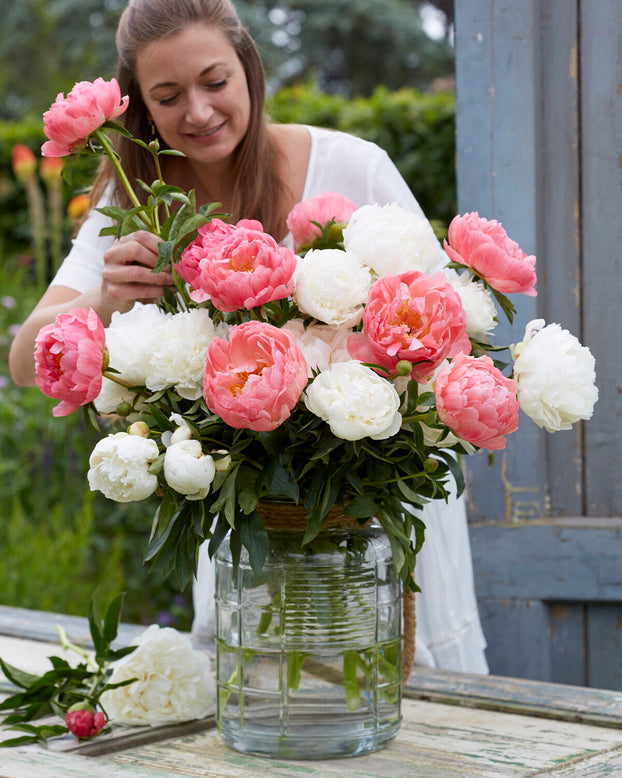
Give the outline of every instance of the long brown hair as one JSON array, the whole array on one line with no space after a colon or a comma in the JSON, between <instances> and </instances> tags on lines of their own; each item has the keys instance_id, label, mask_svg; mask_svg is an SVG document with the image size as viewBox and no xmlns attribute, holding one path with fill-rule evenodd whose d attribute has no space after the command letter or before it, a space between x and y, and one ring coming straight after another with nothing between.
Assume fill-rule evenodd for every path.
<instances>
[{"instance_id":1,"label":"long brown hair","mask_svg":"<svg viewBox=\"0 0 622 778\"><path fill-rule=\"evenodd\" d=\"M282 237L285 217L285 185L277 175L277 154L268 132L268 122L265 110L265 81L263 65L254 41L242 24L231 0L131 0L119 22L116 39L118 54L118 79L122 95L129 95L129 106L121 120L133 136L148 142L154 137L136 75L136 60L139 53L146 45L178 33L193 24L213 24L224 32L242 64L248 84L251 106L249 124L246 134L234 152L233 177L233 200L226 204L234 219L251 218L261 220L265 230L278 238ZM153 181L157 175L149 153L118 134L114 143L130 180ZM108 163L104 162L93 186L92 201L97 201L107 186L112 183L115 201L128 208L130 204L127 195ZM142 189L137 188L138 197L146 197Z\"/></svg>"}]
</instances>

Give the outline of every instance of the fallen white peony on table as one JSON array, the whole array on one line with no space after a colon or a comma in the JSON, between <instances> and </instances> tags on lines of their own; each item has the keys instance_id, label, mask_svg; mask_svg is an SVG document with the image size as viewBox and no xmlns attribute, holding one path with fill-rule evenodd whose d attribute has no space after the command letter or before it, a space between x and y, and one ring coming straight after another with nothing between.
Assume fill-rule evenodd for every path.
<instances>
[{"instance_id":1,"label":"fallen white peony on table","mask_svg":"<svg viewBox=\"0 0 622 778\"><path fill-rule=\"evenodd\" d=\"M160 627L155 624L148 627L136 640L137 649L116 663L109 683L117 683L134 679L133 683L104 693L100 700L112 723L126 725L143 725L156 726L205 718L210 713L214 711L216 689L209 656L193 648L190 638L169 627Z\"/></svg>"}]
</instances>

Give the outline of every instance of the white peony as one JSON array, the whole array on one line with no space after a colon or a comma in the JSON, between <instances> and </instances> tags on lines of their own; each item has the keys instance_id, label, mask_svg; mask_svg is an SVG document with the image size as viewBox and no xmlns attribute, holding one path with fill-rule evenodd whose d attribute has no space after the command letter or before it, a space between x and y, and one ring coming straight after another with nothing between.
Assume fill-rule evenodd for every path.
<instances>
[{"instance_id":1,"label":"white peony","mask_svg":"<svg viewBox=\"0 0 622 778\"><path fill-rule=\"evenodd\" d=\"M169 315L165 314L154 304L142 304L137 302L131 310L125 313L113 312L110 324L106 331L106 343L109 353L109 366L119 373L119 377L130 384L138 386L145 385L148 371L149 357L161 335L161 327ZM121 402L133 402L135 394L111 380L103 378L101 391L93 403L100 414L113 413Z\"/></svg>"},{"instance_id":2,"label":"white peony","mask_svg":"<svg viewBox=\"0 0 622 778\"><path fill-rule=\"evenodd\" d=\"M450 268L445 268L444 272L447 278L448 282L460 297L462 305L466 315L466 329L467 335L481 340L497 326L497 311L492 293L480 283L474 280L468 270L460 274Z\"/></svg>"},{"instance_id":3,"label":"white peony","mask_svg":"<svg viewBox=\"0 0 622 778\"><path fill-rule=\"evenodd\" d=\"M360 320L364 305L367 301L372 278L368 268L364 267L355 255L350 252L333 249L309 251L304 258L298 258L297 266L294 276L294 299L302 312L327 324L339 326L355 326Z\"/></svg>"},{"instance_id":4,"label":"white peony","mask_svg":"<svg viewBox=\"0 0 622 778\"><path fill-rule=\"evenodd\" d=\"M514 368L513 376L518 386L518 398L521 409L539 426L551 432L570 428L577 421L591 418L594 406L598 398L598 390L595 384L595 360L589 349L581 345L577 338L557 324L545 325L544 320L538 319L527 323L524 341L511 346Z\"/></svg>"},{"instance_id":5,"label":"white peony","mask_svg":"<svg viewBox=\"0 0 622 778\"><path fill-rule=\"evenodd\" d=\"M190 440L192 437L192 430L181 414L173 413L168 420L177 425L177 428L173 431L166 430L161 433L161 443L166 447L184 440Z\"/></svg>"},{"instance_id":6,"label":"white peony","mask_svg":"<svg viewBox=\"0 0 622 778\"><path fill-rule=\"evenodd\" d=\"M335 364L317 376L307 388L303 396L307 408L328 423L334 435L345 440L356 440L366 437L379 440L393 436L399 431L402 421L399 395L392 384L358 361L350 360Z\"/></svg>"},{"instance_id":7,"label":"white peony","mask_svg":"<svg viewBox=\"0 0 622 778\"><path fill-rule=\"evenodd\" d=\"M214 708L216 688L208 656L193 648L190 638L171 628L161 628L157 625L150 625L136 641L138 648L115 664L110 682L116 683L135 678L134 683L102 693L101 701L112 722L128 725L149 725L154 726L205 718Z\"/></svg>"},{"instance_id":8,"label":"white peony","mask_svg":"<svg viewBox=\"0 0 622 778\"><path fill-rule=\"evenodd\" d=\"M153 391L174 387L177 393L185 399L194 400L202 397L202 385L207 347L217 332L206 308L195 308L165 318L149 355L146 373L146 387Z\"/></svg>"},{"instance_id":9,"label":"white peony","mask_svg":"<svg viewBox=\"0 0 622 778\"><path fill-rule=\"evenodd\" d=\"M417 270L428 273L436 269L441 261L443 253L432 227L422 212L411 212L394 203L382 206L366 205L355 211L343 233L345 249L354 253L362 263L372 269L377 276L388 274L397 274L412 270Z\"/></svg>"},{"instance_id":10,"label":"white peony","mask_svg":"<svg viewBox=\"0 0 622 778\"><path fill-rule=\"evenodd\" d=\"M284 325L283 329L287 329L294 334L298 346L302 352L308 367L309 377L316 371L325 371L331 364L351 360L347 348L347 339L352 331L349 327L334 327L322 324L317 324L306 327L301 319L292 319Z\"/></svg>"},{"instance_id":11,"label":"white peony","mask_svg":"<svg viewBox=\"0 0 622 778\"><path fill-rule=\"evenodd\" d=\"M163 468L165 479L170 487L190 500L203 500L207 495L215 475L215 466L213 458L209 455L203 453L201 444L197 439L176 441L166 449Z\"/></svg>"},{"instance_id":12,"label":"white peony","mask_svg":"<svg viewBox=\"0 0 622 778\"><path fill-rule=\"evenodd\" d=\"M122 503L142 500L151 495L157 487L157 477L148 472L149 467L159 454L158 447L154 440L145 438L140 435L130 435L123 432L108 435L97 442L89 459L90 468L87 475L91 491L99 490L109 499Z\"/></svg>"}]
</instances>

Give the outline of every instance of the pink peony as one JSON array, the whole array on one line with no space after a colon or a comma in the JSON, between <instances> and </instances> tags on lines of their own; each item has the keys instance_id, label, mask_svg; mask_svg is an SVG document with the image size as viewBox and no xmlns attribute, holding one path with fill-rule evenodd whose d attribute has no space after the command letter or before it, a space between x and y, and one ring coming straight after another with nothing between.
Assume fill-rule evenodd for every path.
<instances>
[{"instance_id":1,"label":"pink peony","mask_svg":"<svg viewBox=\"0 0 622 778\"><path fill-rule=\"evenodd\" d=\"M266 323L251 321L230 328L228 342L216 337L208 346L203 386L204 398L210 410L219 415L230 427L251 429L257 431L270 431L276 428L289 417L307 383L307 365L292 333Z\"/></svg>"},{"instance_id":2,"label":"pink peony","mask_svg":"<svg viewBox=\"0 0 622 778\"><path fill-rule=\"evenodd\" d=\"M492 287L502 293L523 293L529 296L535 296L536 275L534 268L537 257L526 255L520 248L517 243L509 238L501 223L479 217L477 211L454 217L448 229L448 240L444 241L444 248L450 258L456 262L469 267L487 283Z\"/></svg>"},{"instance_id":3,"label":"pink peony","mask_svg":"<svg viewBox=\"0 0 622 778\"><path fill-rule=\"evenodd\" d=\"M101 711L95 712L90 705L85 704L84 707L74 710L73 705L66 714L65 718L65 722L70 732L78 738L83 739L91 738L99 734L106 724L106 715Z\"/></svg>"},{"instance_id":4,"label":"pink peony","mask_svg":"<svg viewBox=\"0 0 622 778\"><path fill-rule=\"evenodd\" d=\"M42 392L48 396L62 401L53 409L53 416L63 416L71 413L81 406L94 400L100 393L106 348L105 331L102 323L93 309L75 308L66 313L59 314L54 323L43 327L38 334L35 343L36 382Z\"/></svg>"},{"instance_id":5,"label":"pink peony","mask_svg":"<svg viewBox=\"0 0 622 778\"><path fill-rule=\"evenodd\" d=\"M316 238L320 235L321 231L315 222L323 226L332 220L336 222L347 222L356 209L356 205L342 194L333 192L326 192L298 203L290 212L287 219L287 227L292 234L294 242L294 249L296 253L302 245L311 246Z\"/></svg>"},{"instance_id":6,"label":"pink peony","mask_svg":"<svg viewBox=\"0 0 622 778\"><path fill-rule=\"evenodd\" d=\"M199 228L197 236L184 250L180 259L176 266L176 270L180 277L192 287L191 297L195 302L199 303L209 299L209 295L201 287L202 277L200 264L206 253L217 251L221 242L235 231L237 226L243 226L263 232L263 227L260 221L252 220L242 220L236 225L225 222L219 218L215 218Z\"/></svg>"},{"instance_id":7,"label":"pink peony","mask_svg":"<svg viewBox=\"0 0 622 778\"><path fill-rule=\"evenodd\" d=\"M272 237L264 232L261 223L253 220L242 220L235 225L229 225L219 220L215 219L201 230L196 239L185 249L177 266L178 274L194 288L193 299L199 301L209 298L218 310L228 312L243 308L248 310L273 300L283 299L291 294L293 287L293 274L296 267L296 257L291 251L278 245Z\"/></svg>"},{"instance_id":8,"label":"pink peony","mask_svg":"<svg viewBox=\"0 0 622 778\"><path fill-rule=\"evenodd\" d=\"M66 97L60 92L48 111L43 114L45 135L50 139L42 145L42 156L59 157L66 156L81 149L86 143L89 136L106 122L115 119L126 110L129 100L128 95L122 98L118 82L114 78L107 82L100 77L93 82L83 81L76 84Z\"/></svg>"},{"instance_id":9,"label":"pink peony","mask_svg":"<svg viewBox=\"0 0 622 778\"><path fill-rule=\"evenodd\" d=\"M393 375L398 362L405 360L413 365L410 376L419 383L427 380L444 359L451 357L461 351L470 352L470 342L466 334L466 318L459 296L447 282L445 275L441 271L430 275L417 271L411 271L397 275L384 275L372 286L363 316L363 333L352 334L348 340L348 351L352 357L363 362L378 364L387 368Z\"/></svg>"},{"instance_id":10,"label":"pink peony","mask_svg":"<svg viewBox=\"0 0 622 778\"><path fill-rule=\"evenodd\" d=\"M505 435L514 432L518 426L518 410L517 387L514 380L506 378L494 365L492 359L486 355L475 357L460 353L445 367L440 370L435 379L436 408L441 421L459 437L479 447L489 449L503 449L506 445Z\"/></svg>"}]
</instances>

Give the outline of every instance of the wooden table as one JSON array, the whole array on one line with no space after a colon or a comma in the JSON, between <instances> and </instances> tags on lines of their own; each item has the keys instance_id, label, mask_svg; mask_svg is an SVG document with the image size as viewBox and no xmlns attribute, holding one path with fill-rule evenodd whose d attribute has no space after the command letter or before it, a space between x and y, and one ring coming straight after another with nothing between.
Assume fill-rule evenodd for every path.
<instances>
[{"instance_id":1,"label":"wooden table","mask_svg":"<svg viewBox=\"0 0 622 778\"><path fill-rule=\"evenodd\" d=\"M241 755L224 745L215 729L213 717L183 725L155 728L116 728L110 733L80 745L69 735L44 748L33 746L0 750L0 778L173 778L179 776L218 778L258 778L269 775L284 778L426 778L529 776L576 777L622 776L622 693L504 678L420 669L414 674L406 690L403 706L403 724L396 740L378 753L348 759L325 761L269 760ZM0 657L24 669L39 671L50 654L61 655L60 645L49 643L52 623L62 623L75 642L88 642L85 620L0 607ZM122 630L121 641L130 638L137 628L127 626Z\"/></svg>"}]
</instances>

